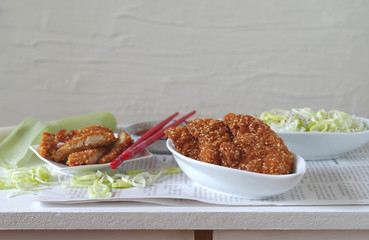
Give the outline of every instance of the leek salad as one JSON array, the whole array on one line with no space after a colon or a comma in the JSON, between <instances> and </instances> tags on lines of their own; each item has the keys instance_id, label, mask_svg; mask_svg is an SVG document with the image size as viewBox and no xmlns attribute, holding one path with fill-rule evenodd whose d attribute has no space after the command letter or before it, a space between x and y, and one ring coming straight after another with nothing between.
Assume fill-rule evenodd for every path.
<instances>
[{"instance_id":1,"label":"leek salad","mask_svg":"<svg viewBox=\"0 0 369 240\"><path fill-rule=\"evenodd\" d=\"M100 171L94 172L79 172L72 175L58 175L58 181L52 181L53 177L51 173L47 167L40 165L41 166L25 167L9 170L4 168L4 176L0 178L0 190L8 190L12 189L17 191L9 194L8 197L12 197L24 194L28 194L47 189L60 183L65 187L70 187L87 188L87 193L90 198L108 198L112 196L111 188L126 188L137 187L142 188L147 187L164 180L168 178L170 174L175 174L181 172L180 168L166 168L155 171L144 171L140 169L134 170L128 170L123 173L113 170L104 172Z\"/></svg>"},{"instance_id":2,"label":"leek salad","mask_svg":"<svg viewBox=\"0 0 369 240\"><path fill-rule=\"evenodd\" d=\"M121 173L115 170L112 170L104 172L99 171L95 172L88 172L75 174L73 177L66 181L59 175L59 182L65 187L74 187L87 188L89 198L107 198L112 197L111 189L116 188L126 188L137 187L142 188L150 186L154 184L162 181L168 178L168 174L173 174L181 172L180 168L166 168L156 171L144 171L140 169L134 170L128 170L124 173Z\"/></svg>"},{"instance_id":3,"label":"leek salad","mask_svg":"<svg viewBox=\"0 0 369 240\"><path fill-rule=\"evenodd\" d=\"M9 170L10 169L4 169L4 176L0 178L0 190L13 189L18 190L8 195L8 197L12 197L24 194L34 193L34 192L50 188L52 184L51 180L52 176L48 168L42 165L40 166L26 167Z\"/></svg>"},{"instance_id":4,"label":"leek salad","mask_svg":"<svg viewBox=\"0 0 369 240\"><path fill-rule=\"evenodd\" d=\"M350 133L368 130L368 128L362 120L354 117L344 112L336 110L331 110L327 112L323 109L316 112L311 109L306 107L306 108L293 109L289 110L273 109L262 113L259 118L265 122L275 131L311 132L329 132Z\"/></svg>"}]
</instances>

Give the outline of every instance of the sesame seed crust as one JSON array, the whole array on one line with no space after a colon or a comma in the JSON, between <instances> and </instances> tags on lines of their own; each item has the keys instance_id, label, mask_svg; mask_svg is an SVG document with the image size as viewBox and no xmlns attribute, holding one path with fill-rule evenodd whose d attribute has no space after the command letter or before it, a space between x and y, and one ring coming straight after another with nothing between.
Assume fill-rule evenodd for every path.
<instances>
[{"instance_id":1,"label":"sesame seed crust","mask_svg":"<svg viewBox=\"0 0 369 240\"><path fill-rule=\"evenodd\" d=\"M166 136L171 139L174 145L179 152L188 157L205 162L209 163L237 169L260 173L276 175L287 174L291 173L293 162L293 156L286 146L281 138L265 123L261 120L253 116L239 114L229 113L221 120L217 120L208 118L204 119L195 119L189 122L187 126L173 128L166 130Z\"/></svg>"}]
</instances>

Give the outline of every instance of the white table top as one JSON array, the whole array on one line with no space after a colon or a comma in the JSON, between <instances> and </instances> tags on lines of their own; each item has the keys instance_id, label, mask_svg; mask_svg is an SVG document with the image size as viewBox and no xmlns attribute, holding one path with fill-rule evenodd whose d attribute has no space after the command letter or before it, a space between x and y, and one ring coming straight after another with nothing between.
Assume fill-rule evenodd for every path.
<instances>
[{"instance_id":1,"label":"white table top","mask_svg":"<svg viewBox=\"0 0 369 240\"><path fill-rule=\"evenodd\" d=\"M274 229L291 229L298 230L321 229L369 229L369 206L290 206L286 207L276 206L254 206L246 207L209 205L204 203L186 201L179 207L167 206L145 203L121 202L88 203L67 205L63 204L48 204L37 202L34 195L24 195L11 198L7 198L8 190L0 192L0 229L14 230L21 229L36 229L40 230L49 229L154 229L229 229L236 230L255 229L259 230Z\"/></svg>"}]
</instances>

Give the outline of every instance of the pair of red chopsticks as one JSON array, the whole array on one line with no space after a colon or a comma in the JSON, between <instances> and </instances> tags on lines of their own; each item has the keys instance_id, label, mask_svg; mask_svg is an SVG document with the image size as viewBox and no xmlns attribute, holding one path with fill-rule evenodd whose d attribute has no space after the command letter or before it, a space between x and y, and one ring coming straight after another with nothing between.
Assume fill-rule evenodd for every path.
<instances>
[{"instance_id":1,"label":"pair of red chopsticks","mask_svg":"<svg viewBox=\"0 0 369 240\"><path fill-rule=\"evenodd\" d=\"M164 131L170 127L175 127L184 122L188 118L196 113L196 111L192 111L176 121L165 127L164 126L170 121L176 117L179 113L177 112L167 118L152 128L143 135L132 145L128 148L113 161L110 165L110 169L115 169L124 161L129 159L133 156L152 144L161 138L165 135Z\"/></svg>"}]
</instances>

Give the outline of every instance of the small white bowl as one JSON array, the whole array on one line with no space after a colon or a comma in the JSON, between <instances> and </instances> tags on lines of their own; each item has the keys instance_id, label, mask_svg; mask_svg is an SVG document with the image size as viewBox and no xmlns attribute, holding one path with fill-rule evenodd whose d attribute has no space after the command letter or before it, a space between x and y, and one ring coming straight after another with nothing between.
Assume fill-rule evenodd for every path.
<instances>
[{"instance_id":1,"label":"small white bowl","mask_svg":"<svg viewBox=\"0 0 369 240\"><path fill-rule=\"evenodd\" d=\"M143 134L144 133L152 128L161 122L161 120L159 121L153 121L141 122L130 125L125 128L124 131L131 135L132 139L136 142ZM168 138L164 137L155 142L151 145L147 147L148 150L153 153L162 154L170 154L169 150L167 149L166 144L167 139ZM183 123L179 126L183 126L187 123ZM172 121L167 124L174 122ZM141 132L140 136L138 133L140 133Z\"/></svg>"},{"instance_id":2,"label":"small white bowl","mask_svg":"<svg viewBox=\"0 0 369 240\"><path fill-rule=\"evenodd\" d=\"M303 158L298 155L294 154L294 166L291 174L283 175L272 175L250 172L211 164L192 159L185 156L176 151L174 146L170 139L167 142L167 147L172 153L177 163L184 173L197 184L206 189L223 194L250 199L263 199L286 192L299 183L306 171L306 164Z\"/></svg>"},{"instance_id":3,"label":"small white bowl","mask_svg":"<svg viewBox=\"0 0 369 240\"><path fill-rule=\"evenodd\" d=\"M321 132L298 132L276 131L276 132L284 141L289 150L298 154L302 156L306 160L317 160L330 159L338 157L342 155L347 152L351 151L369 142L369 130L361 132L347 133ZM367 126L369 126L369 119L361 118Z\"/></svg>"}]
</instances>

